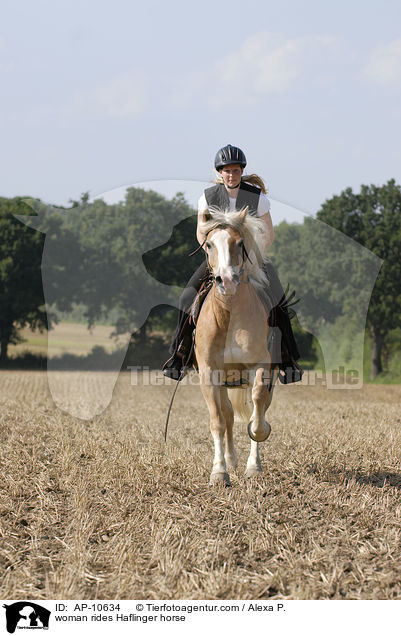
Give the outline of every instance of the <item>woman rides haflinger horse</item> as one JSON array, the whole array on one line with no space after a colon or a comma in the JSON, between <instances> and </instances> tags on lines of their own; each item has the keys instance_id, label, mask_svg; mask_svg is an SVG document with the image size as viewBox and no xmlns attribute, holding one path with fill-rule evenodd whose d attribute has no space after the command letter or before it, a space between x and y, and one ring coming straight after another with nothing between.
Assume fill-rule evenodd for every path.
<instances>
[{"instance_id":1,"label":"woman rides haflinger horse","mask_svg":"<svg viewBox=\"0 0 401 636\"><path fill-rule=\"evenodd\" d=\"M197 239L201 246L204 246L206 238L200 230L204 213L210 208L225 211L241 210L246 207L251 215L259 217L264 222L268 239L265 248L269 248L275 237L270 212L270 202L266 195L266 190L262 179L256 175L244 176L243 172L247 162L242 150L229 144L218 151L215 158L215 168L219 174L217 185L207 188L198 201L198 216ZM274 355L280 368L279 380L285 384L301 380L303 371L296 362L300 357L292 329L284 292L275 269L268 259L263 265L268 283L266 292L270 305L265 305L270 328L275 327L271 332L276 334L276 340L281 341L281 345ZM170 349L171 356L164 365L163 370L164 375L178 381L184 377L188 365L191 361L191 353L193 346L193 332L195 324L191 314L191 308L200 289L209 277L209 269L206 257L204 262L198 268L189 281L180 299L178 324Z\"/></svg>"}]
</instances>

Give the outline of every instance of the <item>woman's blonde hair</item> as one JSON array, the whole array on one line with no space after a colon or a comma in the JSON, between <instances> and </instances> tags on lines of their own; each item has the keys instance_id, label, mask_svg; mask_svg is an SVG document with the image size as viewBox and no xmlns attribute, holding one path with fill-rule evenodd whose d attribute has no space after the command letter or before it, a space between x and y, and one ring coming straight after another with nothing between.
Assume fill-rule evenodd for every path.
<instances>
[{"instance_id":1,"label":"woman's blonde hair","mask_svg":"<svg viewBox=\"0 0 401 636\"><path fill-rule=\"evenodd\" d=\"M267 190L264 182L262 178L256 174L252 173L254 174L246 175L242 175L241 180L242 182L246 182L252 185L254 185L260 188L263 194L266 194ZM219 177L214 180L215 183L224 183L222 177Z\"/></svg>"}]
</instances>

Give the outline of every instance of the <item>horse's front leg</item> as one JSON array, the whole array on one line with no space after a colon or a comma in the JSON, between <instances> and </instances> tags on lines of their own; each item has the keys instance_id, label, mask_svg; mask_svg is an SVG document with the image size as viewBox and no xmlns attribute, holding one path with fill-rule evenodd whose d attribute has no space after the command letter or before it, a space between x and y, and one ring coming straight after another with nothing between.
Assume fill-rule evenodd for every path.
<instances>
[{"instance_id":1,"label":"horse's front leg","mask_svg":"<svg viewBox=\"0 0 401 636\"><path fill-rule=\"evenodd\" d=\"M230 485L230 481L225 460L224 447L224 439L227 427L225 415L225 404L223 405L224 399L221 394L225 389L219 385L214 383L214 379L211 371L201 371L201 389L209 411L210 419L210 428L214 443L214 448L215 452L212 470L209 484L221 484Z\"/></svg>"},{"instance_id":2,"label":"horse's front leg","mask_svg":"<svg viewBox=\"0 0 401 636\"><path fill-rule=\"evenodd\" d=\"M262 468L259 451L259 443L251 440L251 447L250 454L247 461L246 471L245 473L246 477L252 477L257 475L262 472Z\"/></svg>"},{"instance_id":3,"label":"horse's front leg","mask_svg":"<svg viewBox=\"0 0 401 636\"><path fill-rule=\"evenodd\" d=\"M269 437L271 430L270 424L266 421L264 416L267 409L270 404L272 397L273 385L270 389L266 380L266 371L264 367L261 367L256 370L252 391L253 410L248 427L248 432L251 438L251 451L247 463L246 476L250 477L262 472L262 469L259 452L259 442L264 441Z\"/></svg>"}]
</instances>

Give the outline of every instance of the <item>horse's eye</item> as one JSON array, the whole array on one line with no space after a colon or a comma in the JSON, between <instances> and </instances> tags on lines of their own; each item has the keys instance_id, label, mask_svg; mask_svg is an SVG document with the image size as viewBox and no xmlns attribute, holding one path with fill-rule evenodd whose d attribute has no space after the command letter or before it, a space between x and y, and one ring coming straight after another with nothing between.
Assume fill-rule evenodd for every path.
<instances>
[{"instance_id":1,"label":"horse's eye","mask_svg":"<svg viewBox=\"0 0 401 636\"><path fill-rule=\"evenodd\" d=\"M207 241L205 244L205 247L208 249L210 249L211 245L211 243Z\"/></svg>"}]
</instances>

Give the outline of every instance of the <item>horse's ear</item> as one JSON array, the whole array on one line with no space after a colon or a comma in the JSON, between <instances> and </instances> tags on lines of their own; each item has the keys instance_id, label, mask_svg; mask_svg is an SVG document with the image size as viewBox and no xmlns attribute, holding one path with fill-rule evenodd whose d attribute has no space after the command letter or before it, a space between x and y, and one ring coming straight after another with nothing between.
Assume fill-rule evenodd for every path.
<instances>
[{"instance_id":1,"label":"horse's ear","mask_svg":"<svg viewBox=\"0 0 401 636\"><path fill-rule=\"evenodd\" d=\"M212 216L209 210L207 208L202 214L202 215L201 219L203 223L205 223L211 220Z\"/></svg>"},{"instance_id":2,"label":"horse's ear","mask_svg":"<svg viewBox=\"0 0 401 636\"><path fill-rule=\"evenodd\" d=\"M241 222L245 222L244 221L249 211L249 206L246 206L240 210L240 215L239 217Z\"/></svg>"}]
</instances>

